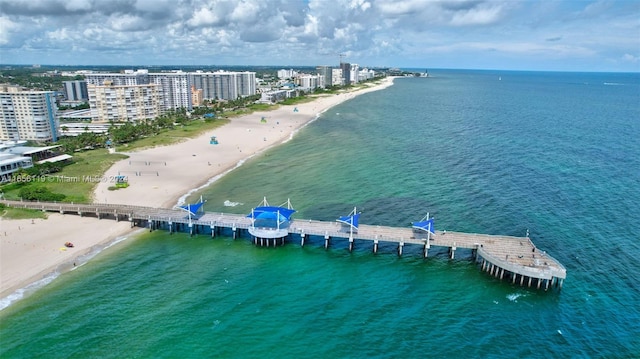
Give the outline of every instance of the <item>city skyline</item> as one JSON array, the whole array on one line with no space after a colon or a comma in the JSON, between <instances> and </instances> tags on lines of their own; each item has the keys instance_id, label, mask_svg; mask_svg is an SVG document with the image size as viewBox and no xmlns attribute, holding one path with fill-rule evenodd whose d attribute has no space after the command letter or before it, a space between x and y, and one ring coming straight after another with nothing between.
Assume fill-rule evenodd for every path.
<instances>
[{"instance_id":1,"label":"city skyline","mask_svg":"<svg viewBox=\"0 0 640 359\"><path fill-rule=\"evenodd\" d=\"M209 65L232 66L295 66L336 65L341 60L371 67L492 69L510 70L639 72L640 68L640 1L565 1L553 2L513 1L325 0L221 1L215 0L122 0L116 1L62 0L0 0L0 63L21 65L38 64L47 65L186 66Z\"/></svg>"}]
</instances>

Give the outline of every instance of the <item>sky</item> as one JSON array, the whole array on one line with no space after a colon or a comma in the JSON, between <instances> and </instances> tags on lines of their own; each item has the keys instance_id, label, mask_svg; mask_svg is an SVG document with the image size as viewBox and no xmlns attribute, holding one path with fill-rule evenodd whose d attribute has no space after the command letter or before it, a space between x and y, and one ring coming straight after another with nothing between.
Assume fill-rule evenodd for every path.
<instances>
[{"instance_id":1,"label":"sky","mask_svg":"<svg viewBox=\"0 0 640 359\"><path fill-rule=\"evenodd\" d=\"M595 71L640 72L640 0L599 1L516 1L456 0L452 1L403 0L0 0L0 64L149 66L153 65L200 66L297 66L338 65L341 60L369 67L529 70L550 71Z\"/></svg>"}]
</instances>

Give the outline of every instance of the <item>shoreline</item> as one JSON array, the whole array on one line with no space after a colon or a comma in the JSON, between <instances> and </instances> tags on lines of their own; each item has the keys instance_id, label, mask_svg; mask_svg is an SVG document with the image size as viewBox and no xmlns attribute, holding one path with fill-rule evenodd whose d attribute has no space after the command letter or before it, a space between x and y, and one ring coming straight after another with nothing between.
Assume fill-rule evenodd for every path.
<instances>
[{"instance_id":1,"label":"shoreline","mask_svg":"<svg viewBox=\"0 0 640 359\"><path fill-rule=\"evenodd\" d=\"M332 95L322 95L310 102L294 105L283 105L274 110L257 112L232 118L229 123L191 139L174 144L129 152L117 151L130 157L117 162L104 173L104 178L112 178L117 175L128 175L129 187L113 191L107 189L112 184L102 180L96 187L93 194L94 202L112 203L169 208L182 203L191 194L212 184L253 157L291 140L296 133L319 118L322 113L339 104L369 92L381 90L394 84L395 77L386 77L379 83L363 88ZM0 311L34 290L46 284L59 275L74 268L73 264L83 264L99 252L135 235L137 228L130 228L130 223L50 213L46 219L9 220L0 218ZM209 144L209 140L214 134L220 142L215 145ZM74 248L62 249L67 241L74 243ZM96 249L95 253L82 262L82 259Z\"/></svg>"}]
</instances>

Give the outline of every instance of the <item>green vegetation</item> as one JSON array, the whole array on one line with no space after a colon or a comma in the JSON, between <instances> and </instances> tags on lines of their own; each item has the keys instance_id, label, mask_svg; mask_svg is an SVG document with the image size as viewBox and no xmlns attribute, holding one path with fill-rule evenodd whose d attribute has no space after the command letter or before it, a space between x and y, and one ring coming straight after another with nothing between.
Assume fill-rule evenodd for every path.
<instances>
[{"instance_id":1,"label":"green vegetation","mask_svg":"<svg viewBox=\"0 0 640 359\"><path fill-rule=\"evenodd\" d=\"M90 106L88 102L84 102L84 103L74 106L69 106L59 105L58 108L59 111L70 110L77 110L90 109Z\"/></svg>"},{"instance_id":2,"label":"green vegetation","mask_svg":"<svg viewBox=\"0 0 640 359\"><path fill-rule=\"evenodd\" d=\"M104 173L117 161L128 158L128 156L121 154L109 154L107 150L102 148L94 150L82 152L74 154L73 163L62 170L54 176L50 176L47 180L47 185L52 192L65 195L64 202L89 203L93 201L93 191L100 180L110 180L103 177Z\"/></svg>"},{"instance_id":3,"label":"green vegetation","mask_svg":"<svg viewBox=\"0 0 640 359\"><path fill-rule=\"evenodd\" d=\"M120 145L128 151L132 150L172 144L180 142L190 138L194 138L201 134L221 126L229 122L229 119L216 119L214 120L195 120L185 124L178 125L173 128L162 131L152 136L146 137Z\"/></svg>"},{"instance_id":4,"label":"green vegetation","mask_svg":"<svg viewBox=\"0 0 640 359\"><path fill-rule=\"evenodd\" d=\"M93 190L99 181L103 179L103 175L112 164L119 160L127 158L124 154L109 154L105 148L89 151L76 153L71 163L63 167L56 173L30 175L26 172L33 169L24 170L15 175L17 179L23 178L4 185L0 188L5 199L21 199L48 201L59 201L81 203L88 203L92 201ZM36 168L42 165L36 165Z\"/></svg>"},{"instance_id":5,"label":"green vegetation","mask_svg":"<svg viewBox=\"0 0 640 359\"><path fill-rule=\"evenodd\" d=\"M303 97L298 97L286 99L284 101L280 102L282 105L293 105L310 102L316 99L313 97L305 96Z\"/></svg>"},{"instance_id":6,"label":"green vegetation","mask_svg":"<svg viewBox=\"0 0 640 359\"><path fill-rule=\"evenodd\" d=\"M47 218L47 214L43 211L27 209L13 208L7 207L3 204L0 204L0 217L6 219L20 219Z\"/></svg>"},{"instance_id":7,"label":"green vegetation","mask_svg":"<svg viewBox=\"0 0 640 359\"><path fill-rule=\"evenodd\" d=\"M249 106L247 107L252 111L267 111L276 109L279 107L276 105L259 103L255 103L257 104L252 104Z\"/></svg>"},{"instance_id":8,"label":"green vegetation","mask_svg":"<svg viewBox=\"0 0 640 359\"><path fill-rule=\"evenodd\" d=\"M36 90L49 91L57 91L63 87L62 83L63 81L82 80L83 76L66 77L61 75L54 70L51 72L44 72L47 70L40 68L40 69L28 67L15 67L17 68L4 69L0 71L0 83L4 83L13 84Z\"/></svg>"},{"instance_id":9,"label":"green vegetation","mask_svg":"<svg viewBox=\"0 0 640 359\"><path fill-rule=\"evenodd\" d=\"M33 183L20 188L19 195L22 199L29 201L43 201L52 202L63 201L67 197L63 194L57 193L52 192L49 188L42 184L37 184Z\"/></svg>"}]
</instances>

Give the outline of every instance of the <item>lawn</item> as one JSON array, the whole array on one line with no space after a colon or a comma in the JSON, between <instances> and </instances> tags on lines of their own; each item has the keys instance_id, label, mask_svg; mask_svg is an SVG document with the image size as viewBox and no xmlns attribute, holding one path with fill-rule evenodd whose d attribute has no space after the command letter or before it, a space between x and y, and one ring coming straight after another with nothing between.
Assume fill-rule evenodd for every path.
<instances>
[{"instance_id":1,"label":"lawn","mask_svg":"<svg viewBox=\"0 0 640 359\"><path fill-rule=\"evenodd\" d=\"M92 201L92 194L94 189L98 182L90 179L100 178L111 165L119 160L129 157L121 154L111 154L105 149L96 149L88 151L75 153L71 164L67 165L60 171L54 174L36 177L33 181L24 184L14 183L3 185L0 189L3 193L4 198L9 199L20 199L20 189L24 186L42 186L47 188L52 192L66 195L65 202L89 203Z\"/></svg>"},{"instance_id":2,"label":"lawn","mask_svg":"<svg viewBox=\"0 0 640 359\"><path fill-rule=\"evenodd\" d=\"M6 207L0 203L0 217L4 219L24 219L43 218L47 218L47 213L42 211L36 210L17 208L12 208Z\"/></svg>"}]
</instances>

